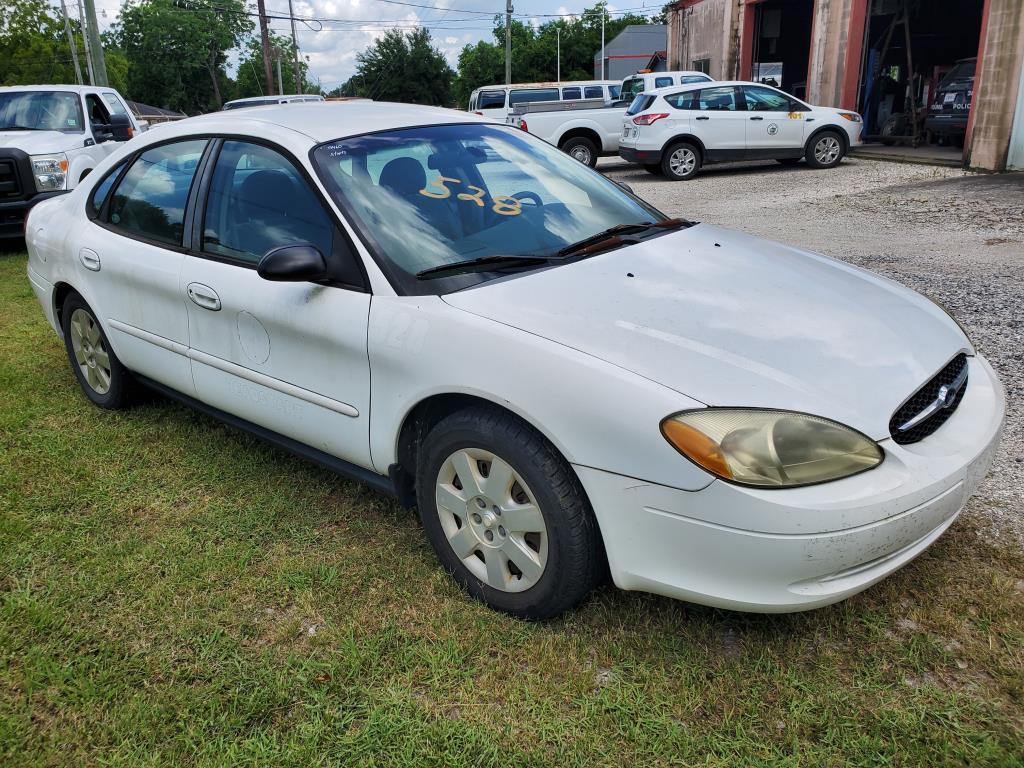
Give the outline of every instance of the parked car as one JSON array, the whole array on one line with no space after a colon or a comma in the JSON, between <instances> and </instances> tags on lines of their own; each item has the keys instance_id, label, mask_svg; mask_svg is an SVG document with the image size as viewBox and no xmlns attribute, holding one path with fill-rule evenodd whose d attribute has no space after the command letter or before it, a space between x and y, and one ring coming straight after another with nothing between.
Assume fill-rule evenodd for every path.
<instances>
[{"instance_id":1,"label":"parked car","mask_svg":"<svg viewBox=\"0 0 1024 768\"><path fill-rule=\"evenodd\" d=\"M135 138L71 193L36 205L28 222L28 277L47 319L64 341L70 365L87 399L106 409L126 408L140 382L415 505L441 564L476 598L518 617L555 616L581 601L608 570L617 585L726 608L780 613L830 604L862 590L913 559L945 531L984 476L999 439L1006 406L997 376L955 321L928 299L887 279L822 256L707 224L668 218L623 188L527 133L465 113L408 105L357 102L265 108L258 123L235 111L181 121Z\"/></svg>"},{"instance_id":2,"label":"parked car","mask_svg":"<svg viewBox=\"0 0 1024 768\"><path fill-rule=\"evenodd\" d=\"M468 111L480 116L485 116L504 121L511 110L518 105L529 103L572 101L583 99L596 100L609 103L619 98L619 82L596 80L594 81L579 81L485 86L476 89L471 93L468 106Z\"/></svg>"},{"instance_id":3,"label":"parked car","mask_svg":"<svg viewBox=\"0 0 1024 768\"><path fill-rule=\"evenodd\" d=\"M70 191L119 145L143 128L130 111L121 95L113 89L65 85L0 87L0 239L22 238L26 212L41 200Z\"/></svg>"},{"instance_id":4,"label":"parked car","mask_svg":"<svg viewBox=\"0 0 1024 768\"><path fill-rule=\"evenodd\" d=\"M718 82L711 86L690 86L649 91L637 96L626 112L619 149L620 156L630 162L638 163L651 173L660 173L673 180L686 180L695 176L703 165L719 162L774 159L784 163L798 163L802 157L814 168L830 168L838 165L851 147L861 144L862 119L858 113L833 108L810 106L775 88L751 82Z\"/></svg>"},{"instance_id":5,"label":"parked car","mask_svg":"<svg viewBox=\"0 0 1024 768\"><path fill-rule=\"evenodd\" d=\"M593 168L600 156L617 154L622 122L625 111L623 107L605 107L602 102L593 103L576 101L550 103L526 104L516 107L514 112L508 116L506 122L522 130L527 131L554 145L575 159Z\"/></svg>"},{"instance_id":6,"label":"parked car","mask_svg":"<svg viewBox=\"0 0 1024 768\"><path fill-rule=\"evenodd\" d=\"M697 71L654 72L646 70L641 70L623 80L620 88L619 99L623 102L622 106L628 106L636 96L643 92L655 90L661 88L698 83L713 82L714 80L710 75Z\"/></svg>"},{"instance_id":7,"label":"parked car","mask_svg":"<svg viewBox=\"0 0 1024 768\"><path fill-rule=\"evenodd\" d=\"M315 94L295 94L291 95L285 95L250 97L242 98L229 101L224 103L222 110L229 110L253 107L292 103L320 102L325 101L323 96Z\"/></svg>"},{"instance_id":8,"label":"parked car","mask_svg":"<svg viewBox=\"0 0 1024 768\"><path fill-rule=\"evenodd\" d=\"M965 135L972 102L976 64L976 58L969 58L958 61L951 71L939 83L925 119L925 128L928 141L954 142L962 147Z\"/></svg>"}]
</instances>

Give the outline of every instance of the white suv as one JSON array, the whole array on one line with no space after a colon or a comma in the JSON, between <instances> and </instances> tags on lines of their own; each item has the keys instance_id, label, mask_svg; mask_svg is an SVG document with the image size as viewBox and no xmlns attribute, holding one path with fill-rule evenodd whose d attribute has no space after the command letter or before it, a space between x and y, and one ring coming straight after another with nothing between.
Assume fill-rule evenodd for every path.
<instances>
[{"instance_id":1,"label":"white suv","mask_svg":"<svg viewBox=\"0 0 1024 768\"><path fill-rule=\"evenodd\" d=\"M774 159L784 163L797 163L802 157L814 168L830 168L838 164L852 146L861 144L862 118L852 111L809 105L777 89L757 83L735 81L657 89L639 94L627 110L618 152L624 160L642 165L650 172L663 174L674 181L691 179L705 163Z\"/></svg>"}]
</instances>

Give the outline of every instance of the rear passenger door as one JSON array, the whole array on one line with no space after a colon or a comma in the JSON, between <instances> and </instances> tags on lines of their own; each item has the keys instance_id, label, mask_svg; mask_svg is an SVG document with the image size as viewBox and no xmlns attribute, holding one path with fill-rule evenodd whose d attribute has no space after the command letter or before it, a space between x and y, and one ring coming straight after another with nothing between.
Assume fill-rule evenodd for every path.
<instances>
[{"instance_id":1,"label":"rear passenger door","mask_svg":"<svg viewBox=\"0 0 1024 768\"><path fill-rule=\"evenodd\" d=\"M739 160L744 157L746 146L746 128L747 116L739 89L734 86L715 86L695 91L696 97L692 103L693 117L691 124L691 132L704 144L707 159L713 161Z\"/></svg>"},{"instance_id":2,"label":"rear passenger door","mask_svg":"<svg viewBox=\"0 0 1024 768\"><path fill-rule=\"evenodd\" d=\"M198 398L215 408L365 468L371 468L369 453L369 372L366 339L370 301L354 249L325 206L320 194L299 164L277 148L255 142L218 139L212 159L205 165L192 233L193 251L185 260L179 297L189 316L189 354ZM336 278L328 284L304 282L270 282L258 276L256 268L263 255L277 247L303 244L314 245L330 263Z\"/></svg>"},{"instance_id":3,"label":"rear passenger door","mask_svg":"<svg viewBox=\"0 0 1024 768\"><path fill-rule=\"evenodd\" d=\"M747 114L746 141L748 159L761 159L798 157L802 154L805 128L804 116L797 103L785 94L766 87L753 85L742 87Z\"/></svg>"}]
</instances>

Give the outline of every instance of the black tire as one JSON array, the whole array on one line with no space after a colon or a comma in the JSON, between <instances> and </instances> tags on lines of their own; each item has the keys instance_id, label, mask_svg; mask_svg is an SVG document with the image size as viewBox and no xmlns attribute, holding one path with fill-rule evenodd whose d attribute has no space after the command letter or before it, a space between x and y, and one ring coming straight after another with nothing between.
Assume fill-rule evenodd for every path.
<instances>
[{"instance_id":1,"label":"black tire","mask_svg":"<svg viewBox=\"0 0 1024 768\"><path fill-rule=\"evenodd\" d=\"M702 160L700 151L693 143L681 141L671 145L664 150L660 164L662 174L669 180L682 181L692 179L700 169ZM682 153L678 160L683 162L684 172L679 172L677 164L677 170L673 170L673 159L677 157L677 153ZM691 162L686 162L688 157Z\"/></svg>"},{"instance_id":2,"label":"black tire","mask_svg":"<svg viewBox=\"0 0 1024 768\"><path fill-rule=\"evenodd\" d=\"M85 396L94 404L107 410L119 410L129 407L134 401L138 391L138 384L116 356L103 329L91 308L78 293L70 293L65 300L62 309L61 323L66 350L71 367ZM89 320L89 325L78 324L80 328L88 328L87 348L82 351L85 357L81 365L76 357L73 321ZM83 369L108 371L105 389L103 378L91 381ZM107 366L101 364L106 358ZM94 372L91 376L100 376Z\"/></svg>"},{"instance_id":3,"label":"black tire","mask_svg":"<svg viewBox=\"0 0 1024 768\"><path fill-rule=\"evenodd\" d=\"M419 452L417 471L417 504L423 527L443 567L468 594L493 608L519 618L537 620L556 617L581 602L599 582L607 567L597 525L581 484L564 457L538 432L515 416L494 407L482 406L459 411L444 418L430 431ZM522 591L508 591L493 587L468 568L448 540L469 525L477 539L469 539L472 549L465 558L480 570L490 551L487 545L469 518L477 510L470 498L456 512L443 511L436 498L449 458L463 451L485 451L503 460L526 483L546 528L546 561L535 583ZM471 484L451 479L452 487L465 497L473 493ZM513 582L526 577L514 574L506 563L505 577ZM490 498L480 509L490 509ZM455 534L444 532L446 523Z\"/></svg>"},{"instance_id":4,"label":"black tire","mask_svg":"<svg viewBox=\"0 0 1024 768\"><path fill-rule=\"evenodd\" d=\"M800 162L802 158L776 158L776 161L781 164L787 166L795 166Z\"/></svg>"},{"instance_id":5,"label":"black tire","mask_svg":"<svg viewBox=\"0 0 1024 768\"><path fill-rule=\"evenodd\" d=\"M567 140L561 144L560 149L584 164L591 168L596 167L598 156L598 149L594 143L589 139L585 137L574 137Z\"/></svg>"},{"instance_id":6,"label":"black tire","mask_svg":"<svg viewBox=\"0 0 1024 768\"><path fill-rule=\"evenodd\" d=\"M805 159L810 167L820 169L832 168L838 165L845 155L846 149L842 138L836 131L826 130L814 135L808 143L805 150ZM818 160L819 149L822 150L823 160ZM829 148L827 152L824 151L827 146Z\"/></svg>"},{"instance_id":7,"label":"black tire","mask_svg":"<svg viewBox=\"0 0 1024 768\"><path fill-rule=\"evenodd\" d=\"M643 164L643 169L647 172L654 175L662 175L662 170L660 164Z\"/></svg>"}]
</instances>

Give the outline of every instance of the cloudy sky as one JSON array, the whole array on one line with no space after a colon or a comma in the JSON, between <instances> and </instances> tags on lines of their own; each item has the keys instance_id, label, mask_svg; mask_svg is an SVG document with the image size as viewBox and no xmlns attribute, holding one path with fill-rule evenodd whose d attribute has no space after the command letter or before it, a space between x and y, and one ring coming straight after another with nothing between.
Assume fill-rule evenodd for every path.
<instances>
[{"instance_id":1,"label":"cloudy sky","mask_svg":"<svg viewBox=\"0 0 1024 768\"><path fill-rule=\"evenodd\" d=\"M308 56L312 78L319 78L323 89L328 90L344 82L355 71L355 56L390 28L428 27L437 46L448 58L454 68L462 46L484 39L490 40L493 15L504 12L506 0L293 0L296 16L324 21L297 25L300 50ZM531 23L544 23L553 14L573 14L592 4L594 0L563 0L558 4L541 0L513 0L516 16ZM608 4L610 15L627 9L646 14L658 13L665 0L621 0L618 4ZM116 0L95 0L102 28L114 22L120 3ZM288 0L266 0L268 15L288 16ZM289 21L283 19L270 22L272 30L290 35ZM232 57L233 66L238 57Z\"/></svg>"}]
</instances>

